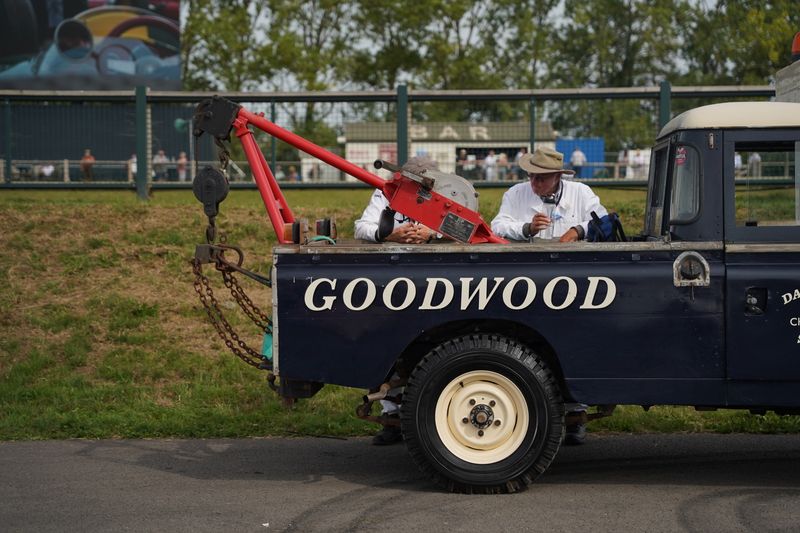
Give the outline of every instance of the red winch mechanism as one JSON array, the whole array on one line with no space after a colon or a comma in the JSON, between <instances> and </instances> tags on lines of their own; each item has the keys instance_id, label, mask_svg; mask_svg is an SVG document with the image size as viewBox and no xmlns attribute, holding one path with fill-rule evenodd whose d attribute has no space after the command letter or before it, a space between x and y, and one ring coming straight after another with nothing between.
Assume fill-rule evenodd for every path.
<instances>
[{"instance_id":1,"label":"red winch mechanism","mask_svg":"<svg viewBox=\"0 0 800 533\"><path fill-rule=\"evenodd\" d=\"M222 141L229 141L231 130L240 139L258 188L279 242L283 244L317 241L335 243L335 224L328 219L317 221L316 237L309 240L307 222L295 218L249 127L251 125L382 191L389 203L388 213L396 211L456 241L467 243L503 243L508 242L495 235L477 211L476 194L471 184L461 177L428 169L413 172L384 161L375 161L376 168L385 168L395 173L386 180L265 119L262 114L254 114L232 101L216 96L200 103L195 112L193 134L198 137L204 133L212 135L220 150L220 162L224 171L230 156ZM227 243L223 234L218 237L215 221L221 203L229 192L229 182L220 170L207 166L199 171L193 182L194 195L202 202L207 218L206 243L197 245L192 263L195 276L194 288L219 337L236 356L252 366L269 371L268 384L284 398L310 397L321 384L308 382L295 383L282 379L278 383L273 373L272 348L272 320L247 295L233 274L241 274L267 286L272 286L269 278L243 267L244 254L240 248ZM225 316L208 279L202 270L204 264L214 264L234 300L264 335L261 350L254 349L242 340ZM360 417L370 419L368 407L365 403L366 412L359 412Z\"/></svg>"},{"instance_id":2,"label":"red winch mechanism","mask_svg":"<svg viewBox=\"0 0 800 533\"><path fill-rule=\"evenodd\" d=\"M386 180L277 125L258 114L253 113L236 103L218 96L200 102L195 113L195 137L205 132L213 136L219 144L230 139L232 129L240 140L270 219L280 243L303 242L299 236L302 232L265 158L248 126L251 125L382 191L392 209L456 241L464 243L506 243L507 241L495 235L479 213L465 204L466 195L464 185L473 190L468 182L457 176L434 171L412 172L386 162L376 161L375 168L385 168L395 173ZM216 189L220 184L208 179L195 184L195 192L207 208L211 207L203 196L202 189ZM205 169L200 174L208 176L212 169ZM213 204L214 193L204 196L211 199Z\"/></svg>"}]
</instances>

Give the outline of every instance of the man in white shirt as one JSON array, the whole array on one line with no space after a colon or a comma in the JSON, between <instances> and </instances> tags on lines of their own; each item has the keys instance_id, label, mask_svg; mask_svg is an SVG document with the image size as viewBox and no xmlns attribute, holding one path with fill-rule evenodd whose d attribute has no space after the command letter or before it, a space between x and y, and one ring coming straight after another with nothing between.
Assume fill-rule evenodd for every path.
<instances>
[{"instance_id":1,"label":"man in white shirt","mask_svg":"<svg viewBox=\"0 0 800 533\"><path fill-rule=\"evenodd\" d=\"M504 194L499 212L491 223L492 231L499 236L518 241L529 240L533 237L541 239L558 239L562 242L571 242L584 239L588 230L588 226L593 210L600 218L608 213L590 187L580 183L562 180L562 175L571 175L575 172L563 168L563 154L552 149L541 146L531 154L525 154L520 160L519 165L528 175L530 183L521 183L513 186Z\"/></svg>"},{"instance_id":2,"label":"man in white shirt","mask_svg":"<svg viewBox=\"0 0 800 533\"><path fill-rule=\"evenodd\" d=\"M374 242L380 242L384 241L408 244L421 244L440 237L438 233L424 226L397 212L393 213L394 223L394 230L382 240L378 234L381 217L385 209L389 207L389 202L380 190L375 190L368 205L359 219L355 221L354 238ZM438 170L438 166L434 160L425 156L412 157L402 168L415 173L421 173L426 169Z\"/></svg>"}]
</instances>

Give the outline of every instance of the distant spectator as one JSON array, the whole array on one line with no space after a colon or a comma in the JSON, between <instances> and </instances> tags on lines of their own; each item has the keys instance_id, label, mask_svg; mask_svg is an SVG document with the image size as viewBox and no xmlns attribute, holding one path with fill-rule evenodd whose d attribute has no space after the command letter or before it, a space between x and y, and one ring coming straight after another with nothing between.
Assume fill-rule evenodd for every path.
<instances>
[{"instance_id":1,"label":"distant spectator","mask_svg":"<svg viewBox=\"0 0 800 533\"><path fill-rule=\"evenodd\" d=\"M485 157L483 161L484 172L484 176L487 181L495 181L497 176L497 159L494 150L490 149Z\"/></svg>"},{"instance_id":2,"label":"distant spectator","mask_svg":"<svg viewBox=\"0 0 800 533\"><path fill-rule=\"evenodd\" d=\"M752 152L749 156L747 161L748 169L748 177L761 177L761 155L757 152Z\"/></svg>"},{"instance_id":3,"label":"distant spectator","mask_svg":"<svg viewBox=\"0 0 800 533\"><path fill-rule=\"evenodd\" d=\"M575 171L575 176L579 178L582 177L582 169L586 162L586 157L578 145L577 144L571 155L570 160L571 169Z\"/></svg>"},{"instance_id":4,"label":"distant spectator","mask_svg":"<svg viewBox=\"0 0 800 533\"><path fill-rule=\"evenodd\" d=\"M506 180L509 169L509 164L507 155L505 152L501 152L498 156L497 161L498 175L498 179L502 181Z\"/></svg>"},{"instance_id":5,"label":"distant spectator","mask_svg":"<svg viewBox=\"0 0 800 533\"><path fill-rule=\"evenodd\" d=\"M42 178L48 179L52 177L54 173L55 169L54 165L50 163L47 163L43 165L42 166L40 170Z\"/></svg>"},{"instance_id":6,"label":"distant spectator","mask_svg":"<svg viewBox=\"0 0 800 533\"><path fill-rule=\"evenodd\" d=\"M628 155L627 150L619 150L617 158L617 166L615 178L624 178L628 177L627 171L628 159Z\"/></svg>"},{"instance_id":7,"label":"distant spectator","mask_svg":"<svg viewBox=\"0 0 800 533\"><path fill-rule=\"evenodd\" d=\"M187 180L187 172L188 160L187 156L185 152L181 151L176 161L176 165L178 177L178 181L183 182Z\"/></svg>"},{"instance_id":8,"label":"distant spectator","mask_svg":"<svg viewBox=\"0 0 800 533\"><path fill-rule=\"evenodd\" d=\"M299 176L296 170L296 167L292 165L288 166L288 171L286 177L287 181L293 182L297 182L300 181Z\"/></svg>"},{"instance_id":9,"label":"distant spectator","mask_svg":"<svg viewBox=\"0 0 800 533\"><path fill-rule=\"evenodd\" d=\"M465 177L464 165L466 164L467 154L466 149L460 149L458 155L456 159L456 174L460 176Z\"/></svg>"},{"instance_id":10,"label":"distant spectator","mask_svg":"<svg viewBox=\"0 0 800 533\"><path fill-rule=\"evenodd\" d=\"M638 148L634 153L632 157L632 178L637 179L646 179L647 177L645 170L646 159L644 155Z\"/></svg>"},{"instance_id":11,"label":"distant spectator","mask_svg":"<svg viewBox=\"0 0 800 533\"><path fill-rule=\"evenodd\" d=\"M136 179L138 170L137 159L136 153L132 154L127 163L128 167L128 181L132 181Z\"/></svg>"},{"instance_id":12,"label":"distant spectator","mask_svg":"<svg viewBox=\"0 0 800 533\"><path fill-rule=\"evenodd\" d=\"M516 175L516 179L523 179L527 178L527 172L522 169L519 164L520 160L527 152L527 147L522 147L515 156L512 167L512 173Z\"/></svg>"},{"instance_id":13,"label":"distant spectator","mask_svg":"<svg viewBox=\"0 0 800 533\"><path fill-rule=\"evenodd\" d=\"M93 177L93 167L96 161L95 157L92 154L90 149L85 149L84 154L80 161L80 166L84 181L92 181Z\"/></svg>"},{"instance_id":14,"label":"distant spectator","mask_svg":"<svg viewBox=\"0 0 800 533\"><path fill-rule=\"evenodd\" d=\"M734 164L735 176L741 176L744 170L743 165L741 154L735 151L734 160Z\"/></svg>"},{"instance_id":15,"label":"distant spectator","mask_svg":"<svg viewBox=\"0 0 800 533\"><path fill-rule=\"evenodd\" d=\"M308 175L309 179L314 182L319 181L320 177L320 165L317 163L312 163L312 165Z\"/></svg>"},{"instance_id":16,"label":"distant spectator","mask_svg":"<svg viewBox=\"0 0 800 533\"><path fill-rule=\"evenodd\" d=\"M274 176L276 180L284 180L286 177L281 165L276 165L275 169Z\"/></svg>"},{"instance_id":17,"label":"distant spectator","mask_svg":"<svg viewBox=\"0 0 800 533\"><path fill-rule=\"evenodd\" d=\"M166 181L167 177L167 165L169 161L163 149L157 151L157 154L153 158L153 168L155 175L156 181Z\"/></svg>"}]
</instances>

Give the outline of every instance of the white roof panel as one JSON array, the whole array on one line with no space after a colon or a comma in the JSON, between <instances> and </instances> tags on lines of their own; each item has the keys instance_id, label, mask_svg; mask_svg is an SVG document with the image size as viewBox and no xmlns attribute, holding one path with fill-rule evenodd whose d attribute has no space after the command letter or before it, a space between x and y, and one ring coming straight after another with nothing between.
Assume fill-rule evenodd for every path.
<instances>
[{"instance_id":1,"label":"white roof panel","mask_svg":"<svg viewBox=\"0 0 800 533\"><path fill-rule=\"evenodd\" d=\"M800 103L778 102L731 102L704 106L687 111L674 118L664 126L658 136L660 138L677 130L697 129L732 128L763 128L800 127Z\"/></svg>"}]
</instances>

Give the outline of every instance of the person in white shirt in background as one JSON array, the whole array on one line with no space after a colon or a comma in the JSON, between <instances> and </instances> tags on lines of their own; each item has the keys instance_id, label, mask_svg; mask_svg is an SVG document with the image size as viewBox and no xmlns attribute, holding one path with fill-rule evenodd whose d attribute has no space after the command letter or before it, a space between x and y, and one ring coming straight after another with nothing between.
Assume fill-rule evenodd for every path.
<instances>
[{"instance_id":1,"label":"person in white shirt in background","mask_svg":"<svg viewBox=\"0 0 800 533\"><path fill-rule=\"evenodd\" d=\"M587 160L585 155L578 146L576 146L570 157L570 165L576 176L581 177L582 167L586 165Z\"/></svg>"},{"instance_id":2,"label":"person in white shirt in background","mask_svg":"<svg viewBox=\"0 0 800 533\"><path fill-rule=\"evenodd\" d=\"M498 235L513 240L530 240L534 237L544 239L557 239L561 242L572 242L584 239L593 210L600 218L608 213L590 187L583 184L562 179L562 175L570 175L574 172L563 168L563 155L551 148L538 148L531 154L527 154L520 159L520 167L528 174L529 182L514 185L504 194L499 212L491 223L492 231ZM584 424L568 424L564 444L573 445L584 443L586 433ZM586 404L566 403L565 408L568 414L579 414L587 409Z\"/></svg>"},{"instance_id":3,"label":"person in white shirt in background","mask_svg":"<svg viewBox=\"0 0 800 533\"><path fill-rule=\"evenodd\" d=\"M495 181L497 174L497 158L495 154L494 150L489 150L486 156L483 161L484 172L486 181Z\"/></svg>"}]
</instances>

